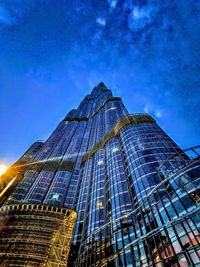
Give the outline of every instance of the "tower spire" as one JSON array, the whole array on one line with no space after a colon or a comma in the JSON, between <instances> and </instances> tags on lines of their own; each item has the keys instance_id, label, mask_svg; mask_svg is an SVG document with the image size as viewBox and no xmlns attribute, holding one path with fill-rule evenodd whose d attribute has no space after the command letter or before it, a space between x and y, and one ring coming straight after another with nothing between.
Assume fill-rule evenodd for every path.
<instances>
[{"instance_id":1,"label":"tower spire","mask_svg":"<svg viewBox=\"0 0 200 267\"><path fill-rule=\"evenodd\" d=\"M78 108L70 112L45 142L33 146L27 155L22 156L26 161L19 173L7 172L12 182L8 194L1 193L3 205L0 209L0 266L11 266L66 266L68 255L71 254L70 267L113 266L156 266L160 265L167 266L196 266L200 264L198 251L200 233L198 228L200 195L198 190L200 171L200 154L195 159L189 158L163 130L159 127L154 119L148 114L129 114L120 97L113 97L111 92L102 81L93 90L81 103ZM72 249L69 254L70 244Z\"/></svg>"}]
</instances>

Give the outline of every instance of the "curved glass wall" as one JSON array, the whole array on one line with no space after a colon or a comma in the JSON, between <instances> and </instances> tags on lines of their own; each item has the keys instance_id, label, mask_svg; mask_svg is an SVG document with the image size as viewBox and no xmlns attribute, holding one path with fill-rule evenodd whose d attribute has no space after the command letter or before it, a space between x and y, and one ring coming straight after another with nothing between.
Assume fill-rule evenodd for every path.
<instances>
[{"instance_id":1,"label":"curved glass wall","mask_svg":"<svg viewBox=\"0 0 200 267\"><path fill-rule=\"evenodd\" d=\"M0 266L30 266L34 267L43 266L56 267L54 266L66 267L73 232L76 216L76 212L72 210L43 205L32 205L11 205L0 208L0 219L2 223L0 225Z\"/></svg>"},{"instance_id":2,"label":"curved glass wall","mask_svg":"<svg viewBox=\"0 0 200 267\"><path fill-rule=\"evenodd\" d=\"M122 144L125 157L125 161L127 162L127 168L131 181L131 186L134 192L135 196L135 203L140 203L149 193L154 187L162 181L161 177L157 174L157 170L162 161L166 159L171 155L178 152L181 153L181 149L165 134L156 123L141 123L134 125L130 125L122 129L120 133L120 137ZM165 189L160 189L160 193L164 193Z\"/></svg>"},{"instance_id":3,"label":"curved glass wall","mask_svg":"<svg viewBox=\"0 0 200 267\"><path fill-rule=\"evenodd\" d=\"M71 110L45 142L35 142L3 178L3 183L0 187L4 189L0 194L0 201L6 205L47 205L55 209L69 208L77 211L77 220L72 243L71 258L69 266L90 266L104 266L129 267L133 266L150 267L170 266L175 267L198 266L199 262L199 190L199 177L200 173L198 148L183 152L156 123L154 119L148 114L128 114L121 98L113 96L111 91L101 82L91 93L84 98L77 109ZM193 160L188 152L194 152Z\"/></svg>"},{"instance_id":4,"label":"curved glass wall","mask_svg":"<svg viewBox=\"0 0 200 267\"><path fill-rule=\"evenodd\" d=\"M200 194L199 190L200 186L200 157L199 155L194 159L189 158L184 152L175 154L178 158L182 157L182 161L174 167L172 157L164 162L171 166L171 175L167 170L167 175L161 171L162 164L157 173L158 177L165 175L155 187L147 194L136 208L118 218L109 220L106 224L95 231L83 241L80 247L78 260L75 266L125 266L129 267L134 266L170 266L174 267L193 266L198 266L200 262ZM169 188L167 185L173 183L179 186ZM160 190L166 187L165 193L160 194ZM113 231L118 224L121 224L120 228ZM126 223L125 227L121 226Z\"/></svg>"}]
</instances>

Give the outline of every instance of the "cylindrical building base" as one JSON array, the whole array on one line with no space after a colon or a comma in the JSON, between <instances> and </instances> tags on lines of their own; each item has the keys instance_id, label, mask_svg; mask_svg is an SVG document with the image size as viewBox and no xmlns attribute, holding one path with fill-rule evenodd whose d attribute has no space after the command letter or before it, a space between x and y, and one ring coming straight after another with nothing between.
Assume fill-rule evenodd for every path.
<instances>
[{"instance_id":1,"label":"cylindrical building base","mask_svg":"<svg viewBox=\"0 0 200 267\"><path fill-rule=\"evenodd\" d=\"M0 208L0 266L46 266L61 266L66 267L73 233L73 230L76 218L76 212L72 210L68 209L42 205L23 204L25 205L20 205L4 206Z\"/></svg>"}]
</instances>

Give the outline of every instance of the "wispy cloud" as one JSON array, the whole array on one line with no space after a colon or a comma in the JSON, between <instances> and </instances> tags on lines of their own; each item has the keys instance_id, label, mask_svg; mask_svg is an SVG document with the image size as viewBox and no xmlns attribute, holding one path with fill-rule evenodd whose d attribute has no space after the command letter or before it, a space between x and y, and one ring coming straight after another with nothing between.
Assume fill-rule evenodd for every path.
<instances>
[{"instance_id":1,"label":"wispy cloud","mask_svg":"<svg viewBox=\"0 0 200 267\"><path fill-rule=\"evenodd\" d=\"M115 9L115 8L117 4L117 0L108 0L108 3L111 9Z\"/></svg>"},{"instance_id":2,"label":"wispy cloud","mask_svg":"<svg viewBox=\"0 0 200 267\"><path fill-rule=\"evenodd\" d=\"M104 27L106 24L106 19L101 17L98 17L96 20L96 22L100 25Z\"/></svg>"},{"instance_id":3,"label":"wispy cloud","mask_svg":"<svg viewBox=\"0 0 200 267\"><path fill-rule=\"evenodd\" d=\"M162 118L163 116L163 112L161 110L157 109L156 111L155 109L155 114L156 118Z\"/></svg>"},{"instance_id":4,"label":"wispy cloud","mask_svg":"<svg viewBox=\"0 0 200 267\"><path fill-rule=\"evenodd\" d=\"M131 9L130 13L128 17L128 24L131 31L136 31L141 30L145 27L152 23L155 20L159 10L158 6L153 4L148 4L150 5L142 6L132 6Z\"/></svg>"},{"instance_id":5,"label":"wispy cloud","mask_svg":"<svg viewBox=\"0 0 200 267\"><path fill-rule=\"evenodd\" d=\"M161 124L169 134L173 134L174 138L184 146L193 139L193 143L200 135L200 123L199 108L200 96L199 92L200 84L199 64L200 60L200 39L198 26L200 22L200 1L188 0L161 1L153 0L147 1L115 0L99 1L95 0L81 1L72 1L70 5L64 0L41 1L35 0L0 0L0 29L1 43L0 66L1 87L0 94L1 99L0 111L3 128L1 132L1 153L8 151L16 151L22 143L28 145L28 136L26 124L30 126L29 145L35 137L40 138L44 131L50 133L58 120L69 109L77 106L81 98L85 96L93 86L103 80L110 89L114 89L114 94L121 96L130 113L145 111L158 119ZM174 125L188 125L181 128L181 136ZM14 139L9 123L12 120L12 128L16 130ZM13 121L14 112L20 120ZM16 147L16 139L20 140L20 136L22 141ZM194 131L193 138L184 138L191 135ZM9 27L4 27L12 24L12 32ZM42 113L42 119L38 120Z\"/></svg>"},{"instance_id":6,"label":"wispy cloud","mask_svg":"<svg viewBox=\"0 0 200 267\"><path fill-rule=\"evenodd\" d=\"M13 22L12 16L11 15L8 11L7 9L2 6L0 6L0 24L4 24L11 25Z\"/></svg>"},{"instance_id":7,"label":"wispy cloud","mask_svg":"<svg viewBox=\"0 0 200 267\"><path fill-rule=\"evenodd\" d=\"M157 106L153 105L145 105L144 108L144 112L152 115L159 119L163 117L165 113L164 110Z\"/></svg>"}]
</instances>

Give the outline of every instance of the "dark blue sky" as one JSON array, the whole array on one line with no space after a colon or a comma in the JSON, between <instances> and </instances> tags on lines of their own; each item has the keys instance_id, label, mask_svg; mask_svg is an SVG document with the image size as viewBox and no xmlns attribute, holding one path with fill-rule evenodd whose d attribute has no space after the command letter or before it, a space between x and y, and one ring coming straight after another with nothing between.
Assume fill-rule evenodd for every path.
<instances>
[{"instance_id":1,"label":"dark blue sky","mask_svg":"<svg viewBox=\"0 0 200 267\"><path fill-rule=\"evenodd\" d=\"M200 129L200 113L199 109L200 97L200 36L199 32L200 18L200 1L179 0L175 1L156 1L88 0L73 1L55 0L0 0L0 129L0 161L11 163L15 160L37 139L46 139L59 122L71 108L76 107L84 96L97 84L102 81L111 89L116 96L121 96L130 113L137 112L147 112L153 115L161 127L182 147L188 147L199 143Z\"/></svg>"}]
</instances>

